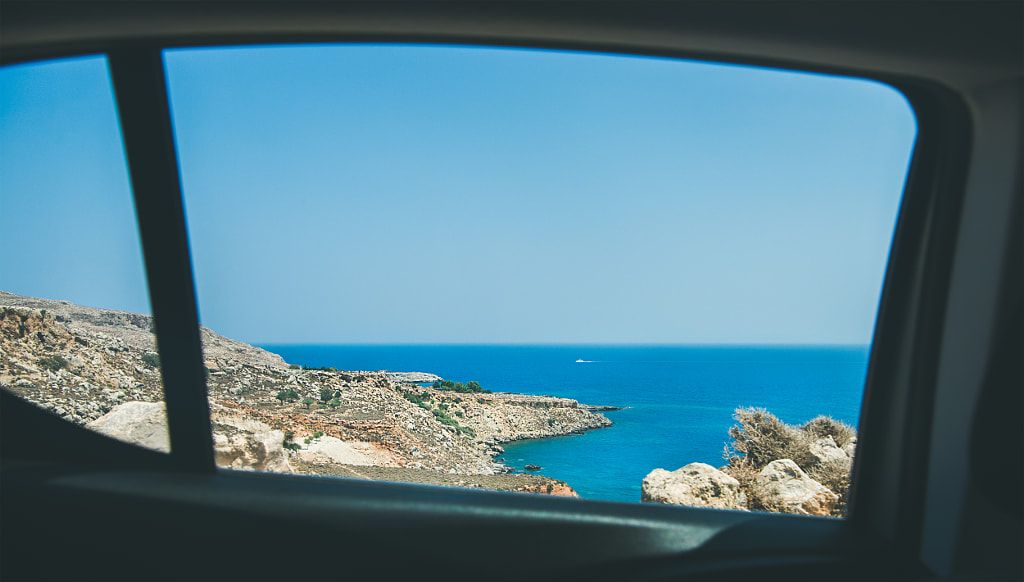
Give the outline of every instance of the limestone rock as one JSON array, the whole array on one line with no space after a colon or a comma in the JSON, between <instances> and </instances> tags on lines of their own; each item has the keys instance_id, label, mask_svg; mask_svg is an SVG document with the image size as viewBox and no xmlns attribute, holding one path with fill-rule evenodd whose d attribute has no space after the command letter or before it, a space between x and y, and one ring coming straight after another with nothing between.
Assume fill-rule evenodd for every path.
<instances>
[{"instance_id":1,"label":"limestone rock","mask_svg":"<svg viewBox=\"0 0 1024 582\"><path fill-rule=\"evenodd\" d=\"M87 424L88 428L122 441L163 452L170 452L170 444L164 402L142 402L134 401L117 405L106 414Z\"/></svg>"},{"instance_id":2,"label":"limestone rock","mask_svg":"<svg viewBox=\"0 0 1024 582\"><path fill-rule=\"evenodd\" d=\"M442 380L442 378L434 374L421 372L387 372L386 374L387 378L395 382L423 384L431 383Z\"/></svg>"},{"instance_id":3,"label":"limestone rock","mask_svg":"<svg viewBox=\"0 0 1024 582\"><path fill-rule=\"evenodd\" d=\"M766 510L805 515L829 516L839 499L837 495L820 483L812 479L793 461L789 459L771 461L755 478L752 487L753 494Z\"/></svg>"},{"instance_id":4,"label":"limestone rock","mask_svg":"<svg viewBox=\"0 0 1024 582\"><path fill-rule=\"evenodd\" d=\"M251 470L282 473L292 473L293 471L286 457L282 446L284 435L280 430L268 430L260 433L237 433L229 435L221 433L214 433L215 462L218 466L239 470Z\"/></svg>"},{"instance_id":5,"label":"limestone rock","mask_svg":"<svg viewBox=\"0 0 1024 582\"><path fill-rule=\"evenodd\" d=\"M321 457L325 461L357 466L398 466L398 462L392 454L370 442L346 441L330 436L323 436L310 442L299 456L305 460L318 460L317 457Z\"/></svg>"},{"instance_id":6,"label":"limestone rock","mask_svg":"<svg viewBox=\"0 0 1024 582\"><path fill-rule=\"evenodd\" d=\"M659 468L654 470L645 477L642 484L641 501L723 509L746 509L746 497L740 492L738 480L705 463L692 463L671 472Z\"/></svg>"},{"instance_id":7,"label":"limestone rock","mask_svg":"<svg viewBox=\"0 0 1024 582\"><path fill-rule=\"evenodd\" d=\"M831 436L827 436L814 442L809 445L809 453L812 460L812 466L833 464L837 464L849 466L852 460L844 449L839 448Z\"/></svg>"}]
</instances>

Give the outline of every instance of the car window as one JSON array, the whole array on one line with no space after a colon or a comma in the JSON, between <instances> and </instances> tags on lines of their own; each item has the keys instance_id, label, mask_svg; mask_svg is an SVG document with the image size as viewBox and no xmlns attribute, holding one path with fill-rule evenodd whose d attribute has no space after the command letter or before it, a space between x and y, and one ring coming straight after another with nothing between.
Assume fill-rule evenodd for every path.
<instances>
[{"instance_id":1,"label":"car window","mask_svg":"<svg viewBox=\"0 0 1024 582\"><path fill-rule=\"evenodd\" d=\"M839 516L844 512L865 371L884 268L915 133L914 115L901 95L885 85L860 80L686 61L553 51L402 45L346 45L173 50L164 52L202 324L217 464L224 468L397 481L593 498Z\"/></svg>"},{"instance_id":2,"label":"car window","mask_svg":"<svg viewBox=\"0 0 1024 582\"><path fill-rule=\"evenodd\" d=\"M170 451L159 364L128 175L106 59L102 55L3 67L0 71L0 211L5 226L0 230L0 361L0 386L65 419L113 437L164 452Z\"/></svg>"}]
</instances>

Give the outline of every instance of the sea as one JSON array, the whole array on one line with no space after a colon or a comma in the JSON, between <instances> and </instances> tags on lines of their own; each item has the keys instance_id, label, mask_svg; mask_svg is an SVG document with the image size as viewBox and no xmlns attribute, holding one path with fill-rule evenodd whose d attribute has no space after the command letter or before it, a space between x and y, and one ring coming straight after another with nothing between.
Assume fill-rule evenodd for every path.
<instances>
[{"instance_id":1,"label":"sea","mask_svg":"<svg viewBox=\"0 0 1024 582\"><path fill-rule=\"evenodd\" d=\"M761 346L569 345L260 345L294 364L350 370L426 371L457 382L476 381L491 391L567 397L587 404L623 407L604 413L615 425L579 435L505 443L504 464L522 472L527 463L541 466L540 474L567 482L582 498L634 502L640 501L642 478L655 468L674 470L694 461L722 467L734 411L739 407L765 408L789 424L801 424L821 414L858 426L869 353L869 346Z\"/></svg>"}]
</instances>

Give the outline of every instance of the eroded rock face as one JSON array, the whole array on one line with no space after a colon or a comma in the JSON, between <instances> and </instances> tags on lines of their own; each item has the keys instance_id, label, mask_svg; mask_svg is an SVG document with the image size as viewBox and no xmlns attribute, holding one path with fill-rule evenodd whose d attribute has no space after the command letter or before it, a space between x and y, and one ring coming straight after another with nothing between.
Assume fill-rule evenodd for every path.
<instances>
[{"instance_id":1,"label":"eroded rock face","mask_svg":"<svg viewBox=\"0 0 1024 582\"><path fill-rule=\"evenodd\" d=\"M434 374L422 372L387 372L386 374L389 380L396 382L400 382L422 384L431 383L444 379L439 376Z\"/></svg>"},{"instance_id":2,"label":"eroded rock face","mask_svg":"<svg viewBox=\"0 0 1024 582\"><path fill-rule=\"evenodd\" d=\"M723 509L746 509L747 502L744 494L740 492L739 483L736 479L709 465L702 463L692 463L671 472L658 468L647 475L644 479L642 485L641 501Z\"/></svg>"},{"instance_id":3,"label":"eroded rock face","mask_svg":"<svg viewBox=\"0 0 1024 582\"><path fill-rule=\"evenodd\" d=\"M358 466L378 466L395 467L400 466L397 459L388 451L368 442L351 441L347 442L330 436L323 436L313 440L298 453L302 459L311 462L330 462Z\"/></svg>"},{"instance_id":4,"label":"eroded rock face","mask_svg":"<svg viewBox=\"0 0 1024 582\"><path fill-rule=\"evenodd\" d=\"M170 452L170 444L164 402L127 402L114 407L111 411L86 425L90 429L125 442L164 452Z\"/></svg>"},{"instance_id":5,"label":"eroded rock face","mask_svg":"<svg viewBox=\"0 0 1024 582\"><path fill-rule=\"evenodd\" d=\"M766 510L804 515L829 516L839 499L837 495L823 485L812 479L793 461L789 459L771 461L754 479L752 491L757 500Z\"/></svg>"}]
</instances>

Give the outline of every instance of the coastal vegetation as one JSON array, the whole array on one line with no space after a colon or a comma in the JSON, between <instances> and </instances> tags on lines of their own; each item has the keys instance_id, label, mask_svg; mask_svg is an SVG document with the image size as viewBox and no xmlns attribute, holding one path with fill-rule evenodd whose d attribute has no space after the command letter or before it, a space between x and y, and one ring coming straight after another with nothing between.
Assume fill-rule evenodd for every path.
<instances>
[{"instance_id":1,"label":"coastal vegetation","mask_svg":"<svg viewBox=\"0 0 1024 582\"><path fill-rule=\"evenodd\" d=\"M66 359L59 355L53 355L40 358L37 360L37 364L42 368L51 372L56 372L69 366L69 363Z\"/></svg>"},{"instance_id":2,"label":"coastal vegetation","mask_svg":"<svg viewBox=\"0 0 1024 582\"><path fill-rule=\"evenodd\" d=\"M440 380L434 382L432 386L435 389L453 391L459 393L481 393L492 394L491 390L482 388L479 383L475 381L471 381L466 384L464 384L448 380Z\"/></svg>"},{"instance_id":3,"label":"coastal vegetation","mask_svg":"<svg viewBox=\"0 0 1024 582\"><path fill-rule=\"evenodd\" d=\"M463 417L464 413L460 410L451 407L455 404L463 402L460 398L455 398L450 403L441 401L435 404L432 396L426 391L418 393L414 391L399 389L399 391L405 399L430 412L438 422L444 425L455 429L458 434L472 437L476 434L473 428L462 425L448 413L454 414L459 417Z\"/></svg>"},{"instance_id":4,"label":"coastal vegetation","mask_svg":"<svg viewBox=\"0 0 1024 582\"><path fill-rule=\"evenodd\" d=\"M723 453L729 465L723 470L740 482L740 490L746 493L752 509L770 510L774 509L759 502L759 497L753 486L756 476L773 461L789 458L812 479L825 486L840 498L833 511L835 515L844 515L849 490L852 455L856 441L856 428L827 416L819 416L800 426L787 424L763 408L737 408L733 417L738 423L728 430L732 441Z\"/></svg>"},{"instance_id":5,"label":"coastal vegetation","mask_svg":"<svg viewBox=\"0 0 1024 582\"><path fill-rule=\"evenodd\" d=\"M142 361L150 368L159 368L160 364L160 360L159 355L155 353L150 352L145 354L141 357Z\"/></svg>"}]
</instances>

